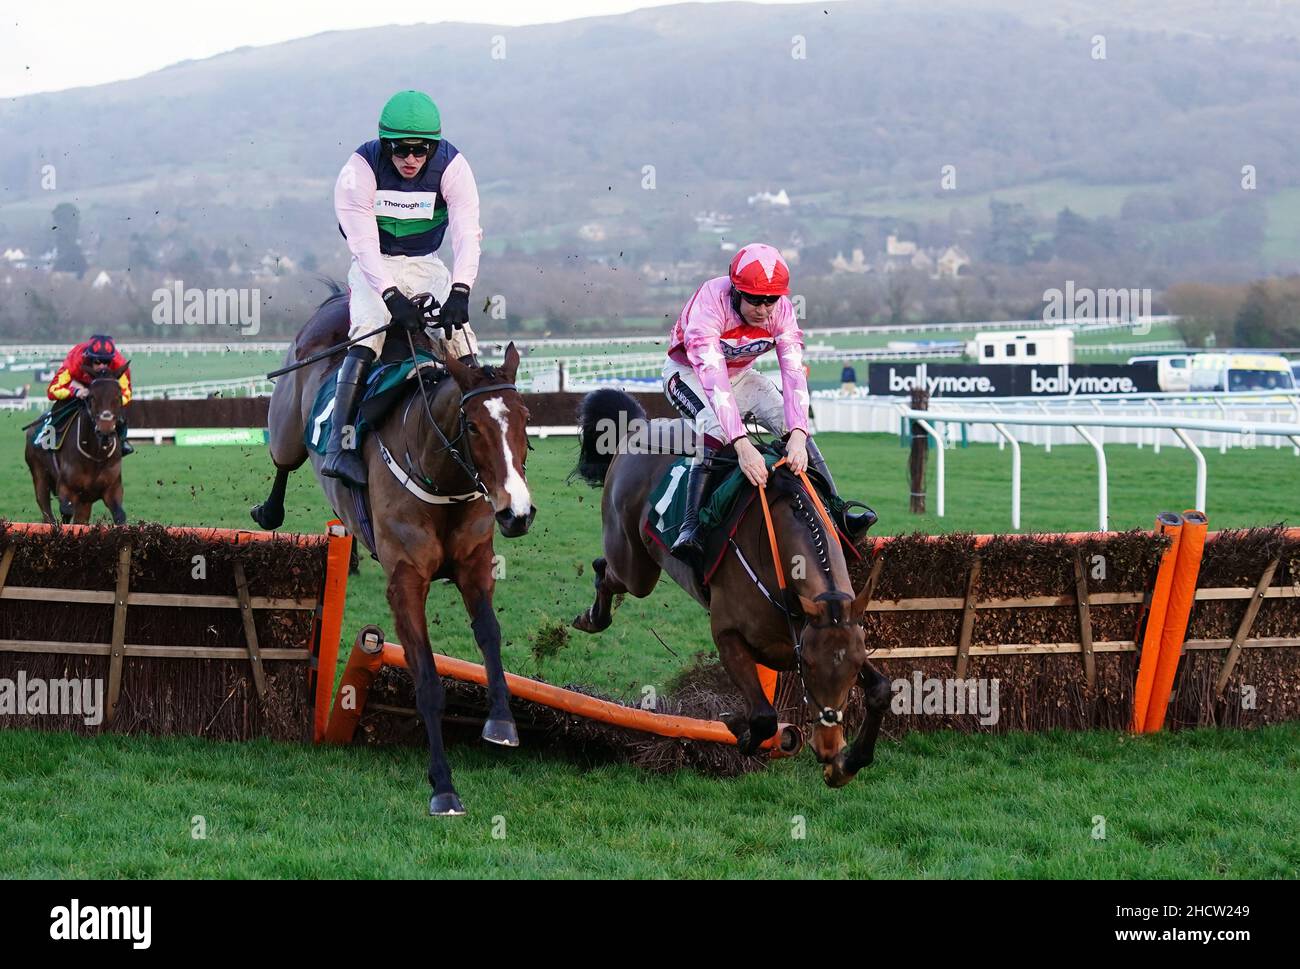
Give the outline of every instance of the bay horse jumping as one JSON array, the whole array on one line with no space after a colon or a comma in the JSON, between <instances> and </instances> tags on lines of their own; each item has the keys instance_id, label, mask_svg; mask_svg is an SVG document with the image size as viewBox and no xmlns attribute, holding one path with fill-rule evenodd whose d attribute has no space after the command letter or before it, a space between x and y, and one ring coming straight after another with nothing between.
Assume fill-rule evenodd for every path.
<instances>
[{"instance_id":1,"label":"bay horse jumping","mask_svg":"<svg viewBox=\"0 0 1300 969\"><path fill-rule=\"evenodd\" d=\"M810 498L785 467L773 470L768 485L772 526L789 581L788 606L777 601L778 577L763 514L754 506L742 519L732 539L740 552L726 554L710 578L709 592L702 588L691 567L675 558L645 531L652 491L681 453L636 453L662 450L653 443L689 440L694 431L677 420L656 419L645 426L645 412L636 400L619 390L602 389L585 396L580 412L581 450L575 474L593 486L602 486L603 556L593 562L597 597L589 609L574 620L574 627L595 634L611 625L611 603L615 595L649 596L663 570L709 611L712 636L725 669L747 702L747 724L729 724L743 753L751 754L777 730L777 712L765 695L755 664L799 673L805 700L816 714L812 743L827 785L840 788L872 760L879 729L890 700L889 681L868 662L861 619L867 604L867 589L854 595L840 541L819 516ZM843 711L854 683L861 682L866 698L866 721L851 746L844 741ZM634 449L625 446L630 433L649 428L638 437L652 446ZM610 427L624 433L616 448L609 448ZM754 571L757 583L743 567L740 554ZM776 475L791 476L777 488ZM806 568L792 568L800 555Z\"/></svg>"},{"instance_id":2,"label":"bay horse jumping","mask_svg":"<svg viewBox=\"0 0 1300 969\"><path fill-rule=\"evenodd\" d=\"M25 458L32 477L38 508L44 522L55 523L50 500L53 495L58 499L62 523L89 523L93 503L103 501L116 525L125 524L127 517L123 507L123 488L121 474L121 449L116 427L124 408L119 381L123 368L91 381L87 396L71 404L77 409L56 450L50 450L37 445L37 438L45 425L42 420L26 431Z\"/></svg>"},{"instance_id":3,"label":"bay horse jumping","mask_svg":"<svg viewBox=\"0 0 1300 969\"><path fill-rule=\"evenodd\" d=\"M526 534L535 515L525 475L528 412L514 383L520 355L512 342L501 366L471 367L448 355L443 364L448 372L425 397L418 378L409 379L410 389L363 439L362 456L368 471L368 502L339 480L319 474L324 458L305 447L303 434L322 383L334 379L342 351L278 378L269 405L270 454L277 470L269 497L250 514L261 527L272 530L283 524L287 476L310 458L329 503L351 533L376 556L387 578L387 598L415 687L416 705L429 737L430 815L451 816L465 813L452 781L442 739L443 687L434 665L424 609L432 581L449 579L459 590L488 674L489 714L482 731L483 741L510 748L519 744L500 653L501 633L494 607L494 524L506 538ZM286 366L348 340L347 295L337 291L318 308L290 346ZM391 351L407 348L406 333L394 327L381 360L393 359ZM412 338L417 347L432 350L423 332ZM440 370L437 364L421 365L420 372Z\"/></svg>"}]
</instances>

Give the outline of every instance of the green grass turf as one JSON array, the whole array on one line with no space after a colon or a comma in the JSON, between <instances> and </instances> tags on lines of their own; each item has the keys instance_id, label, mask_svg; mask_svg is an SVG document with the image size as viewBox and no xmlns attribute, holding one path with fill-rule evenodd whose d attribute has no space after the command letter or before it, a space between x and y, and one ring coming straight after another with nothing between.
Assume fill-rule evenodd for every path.
<instances>
[{"instance_id":1,"label":"green grass turf","mask_svg":"<svg viewBox=\"0 0 1300 969\"><path fill-rule=\"evenodd\" d=\"M446 825L421 816L427 799L423 754L416 750L319 750L283 744L222 745L188 740L106 737L91 740L0 730L0 777L8 810L0 811L0 873L67 876L644 875L1267 877L1297 875L1295 754L1300 728L1290 726L1244 734L1203 732L1136 740L1113 734L985 738L930 735L882 745L877 766L841 793L826 791L809 756L735 782L682 772L665 779L622 766L584 770L534 749L499 753L455 745L450 760L471 818ZM712 652L705 613L668 582L646 600L626 599L609 631L593 637L573 631L569 645L539 667L530 650L540 631L568 622L591 602L590 561L599 554L598 491L563 482L574 456L572 439L549 439L530 458L530 483L540 512L529 536L495 543L507 568L496 595L508 670L633 697L646 685L662 686L700 651ZM885 532L1004 529L1009 521L1010 454L985 445L948 452L948 518L907 514L906 453L891 436L820 435L843 492L872 502ZM130 520L247 527L247 508L264 497L272 470L263 449L143 447L123 464ZM1299 460L1287 449L1208 453L1210 526L1218 528L1300 518ZM1095 470L1090 448L1024 448L1024 530L1084 530L1095 527ZM1190 506L1194 463L1186 452L1110 446L1112 528L1149 527L1157 510ZM9 439L11 459L0 468L0 514L19 521L36 517L14 415L0 415L0 440ZM474 660L478 655L457 593L435 585L428 606L431 635L438 650ZM349 584L344 643L367 621L391 631L378 564L367 559ZM286 529L316 533L330 516L310 472L291 478ZM189 839L190 817L208 818L208 840ZM1091 839L1092 816L1108 818L1108 840ZM807 839L790 837L795 813L807 819ZM491 818L505 817L506 839L491 838Z\"/></svg>"}]
</instances>

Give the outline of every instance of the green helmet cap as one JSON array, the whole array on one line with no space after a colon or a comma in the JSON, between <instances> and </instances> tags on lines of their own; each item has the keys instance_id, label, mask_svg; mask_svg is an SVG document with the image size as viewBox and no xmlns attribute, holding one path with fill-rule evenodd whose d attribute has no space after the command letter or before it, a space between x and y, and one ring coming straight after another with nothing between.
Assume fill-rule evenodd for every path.
<instances>
[{"instance_id":1,"label":"green helmet cap","mask_svg":"<svg viewBox=\"0 0 1300 969\"><path fill-rule=\"evenodd\" d=\"M441 137L440 113L434 101L425 93L413 90L406 90L393 95L384 106L379 123L379 136L386 139L419 138L438 141Z\"/></svg>"}]
</instances>

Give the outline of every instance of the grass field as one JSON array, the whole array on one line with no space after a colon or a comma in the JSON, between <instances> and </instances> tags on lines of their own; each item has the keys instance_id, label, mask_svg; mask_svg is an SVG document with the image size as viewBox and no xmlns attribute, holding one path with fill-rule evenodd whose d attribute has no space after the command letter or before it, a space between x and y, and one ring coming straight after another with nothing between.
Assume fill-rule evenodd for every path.
<instances>
[{"instance_id":1,"label":"grass field","mask_svg":"<svg viewBox=\"0 0 1300 969\"><path fill-rule=\"evenodd\" d=\"M1299 726L1244 733L1195 732L1137 739L1115 734L984 737L933 735L882 744L876 766L840 793L827 790L807 755L738 781L714 780L687 771L663 778L616 765L587 770L532 748L503 753L453 746L450 760L471 817L448 824L426 818L425 757L419 750L322 750L283 744L222 745L189 740L107 737L88 739L0 730L0 874L23 876L340 876L542 875L885 876L1296 877L1300 872ZM529 459L538 518L529 536L496 542L507 568L497 593L507 669L559 683L582 682L614 695L636 696L645 684L662 688L697 652L711 650L704 611L665 582L646 600L627 599L609 630L593 638L574 631L568 646L539 666L530 649L539 633L566 623L591 602L590 561L599 553L598 492L562 481L572 462L574 441L550 438ZM906 453L891 436L820 436L844 493L873 503L885 532L1005 529L1009 516L1009 456L988 445L950 452L947 519L906 513ZM248 507L263 498L271 467L261 449L143 447L124 463L129 518L246 528ZM1300 519L1300 461L1287 449L1207 453L1211 528ZM1095 468L1088 448L1024 449L1024 530L1083 530L1095 526ZM1112 527L1149 527L1157 510L1189 508L1194 472L1190 455L1168 447L1160 453L1110 447ZM0 516L30 521L36 514L13 415L0 415L0 437L14 449L0 472ZM378 564L366 560L349 585L344 641L367 621L391 631ZM473 660L477 653L457 594L438 586L427 609L437 649ZM286 530L317 532L330 515L310 473L290 482ZM207 819L208 840L191 840L190 818ZM1092 838L1094 815L1107 818L1107 839ZM805 818L807 838L792 838L795 815ZM505 839L491 836L497 816L504 818Z\"/></svg>"}]
</instances>

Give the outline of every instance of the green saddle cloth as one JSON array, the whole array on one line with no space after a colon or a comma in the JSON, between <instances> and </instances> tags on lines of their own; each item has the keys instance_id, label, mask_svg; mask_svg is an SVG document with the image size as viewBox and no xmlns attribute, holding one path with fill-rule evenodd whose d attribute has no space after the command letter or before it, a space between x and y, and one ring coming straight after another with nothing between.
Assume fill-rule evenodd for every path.
<instances>
[{"instance_id":1,"label":"green saddle cloth","mask_svg":"<svg viewBox=\"0 0 1300 969\"><path fill-rule=\"evenodd\" d=\"M62 444L73 417L79 409L80 401L74 398L57 403L43 415L33 434L33 439L37 446L49 450L58 450Z\"/></svg>"},{"instance_id":2,"label":"green saddle cloth","mask_svg":"<svg viewBox=\"0 0 1300 969\"><path fill-rule=\"evenodd\" d=\"M355 424L358 446L372 425L383 417L389 407L401 396L403 382L411 378L416 365L411 358L392 363L376 366L369 375L359 406ZM311 417L304 431L304 444L316 454L324 454L332 431L332 420L337 380L332 374L320 387L311 412ZM417 349L416 356L420 365L438 360L426 351ZM388 405L375 407L381 400Z\"/></svg>"}]
</instances>

